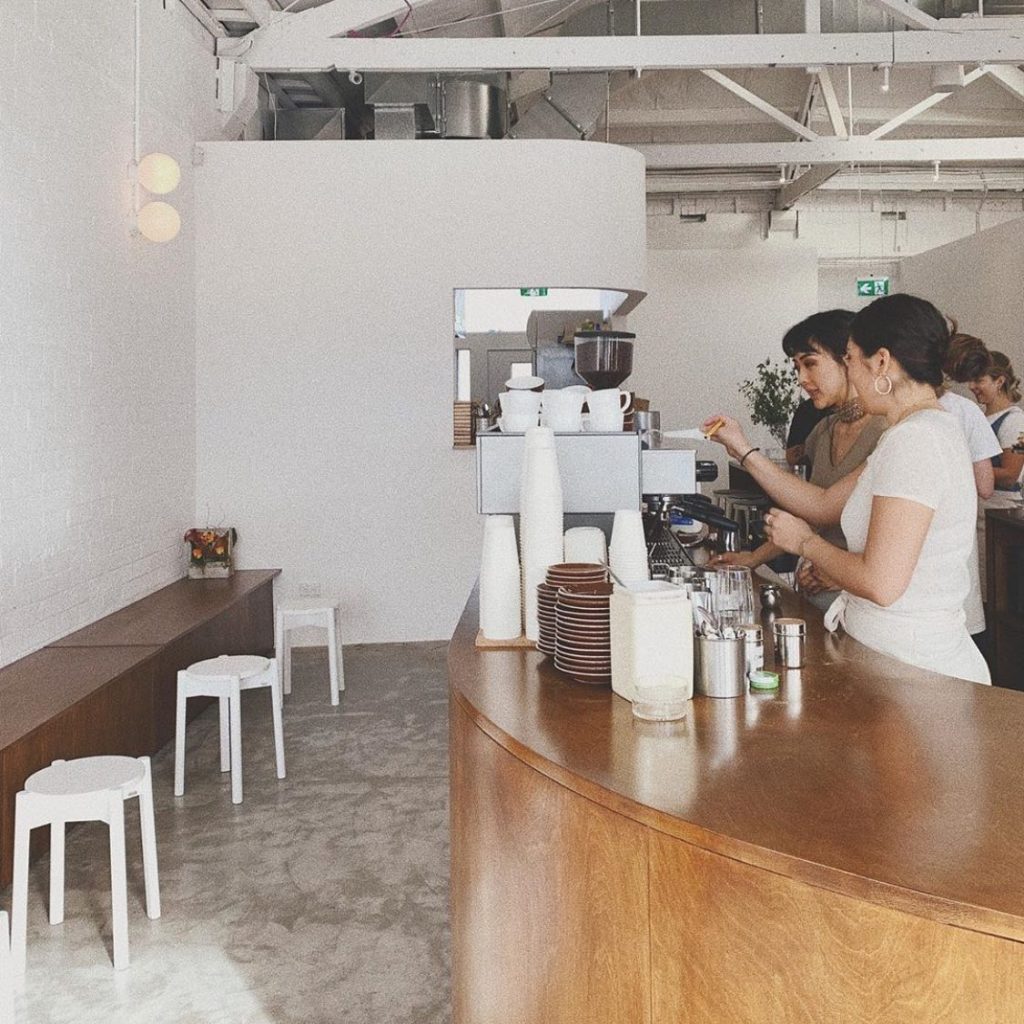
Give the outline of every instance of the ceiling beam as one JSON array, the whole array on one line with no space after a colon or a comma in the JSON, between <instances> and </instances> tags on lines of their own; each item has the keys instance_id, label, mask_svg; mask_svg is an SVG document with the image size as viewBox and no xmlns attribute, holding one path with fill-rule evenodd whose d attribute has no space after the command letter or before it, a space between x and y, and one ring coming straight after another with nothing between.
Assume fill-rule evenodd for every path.
<instances>
[{"instance_id":1,"label":"ceiling beam","mask_svg":"<svg viewBox=\"0 0 1024 1024\"><path fill-rule=\"evenodd\" d=\"M666 36L483 38L328 38L320 34L294 33L282 35L279 29L324 8L315 8L246 37L218 41L218 55L237 57L259 73L346 70L390 72L460 72L541 69L568 70L656 70L761 67L806 67L810 65L929 65L937 63L1024 64L1024 37L1002 33L886 32L871 33Z\"/></svg>"},{"instance_id":2,"label":"ceiling beam","mask_svg":"<svg viewBox=\"0 0 1024 1024\"><path fill-rule=\"evenodd\" d=\"M818 134L733 80L715 70L704 70L704 75L767 116L802 138L809 139L818 139Z\"/></svg>"},{"instance_id":3,"label":"ceiling beam","mask_svg":"<svg viewBox=\"0 0 1024 1024\"><path fill-rule=\"evenodd\" d=\"M273 18L280 13L279 11L272 6L268 0L241 0L242 5L256 24L260 26L269 25Z\"/></svg>"},{"instance_id":4,"label":"ceiling beam","mask_svg":"<svg viewBox=\"0 0 1024 1024\"><path fill-rule=\"evenodd\" d=\"M908 27L918 29L937 29L941 26L938 20L922 11L906 0L867 0L871 5L880 9Z\"/></svg>"},{"instance_id":5,"label":"ceiling beam","mask_svg":"<svg viewBox=\"0 0 1024 1024\"><path fill-rule=\"evenodd\" d=\"M820 136L817 140L769 143L675 144L639 144L630 146L645 156L648 170L669 170L690 167L751 167L764 166L867 163L900 164L906 163L961 162L972 164L1007 162L1024 162L1024 137L887 140L876 140L860 137L844 140Z\"/></svg>"},{"instance_id":6,"label":"ceiling beam","mask_svg":"<svg viewBox=\"0 0 1024 1024\"><path fill-rule=\"evenodd\" d=\"M840 138L848 138L849 134L842 112L840 103L829 73L828 69L822 67L816 74L830 123L834 134Z\"/></svg>"},{"instance_id":7,"label":"ceiling beam","mask_svg":"<svg viewBox=\"0 0 1024 1024\"><path fill-rule=\"evenodd\" d=\"M225 25L232 24L241 24L252 25L256 24L254 17L246 10L222 8L215 8L211 7L209 10L210 15L217 21Z\"/></svg>"},{"instance_id":8,"label":"ceiling beam","mask_svg":"<svg viewBox=\"0 0 1024 1024\"><path fill-rule=\"evenodd\" d=\"M738 106L725 108L612 108L610 112L610 125L612 129L639 128L685 128L696 125L743 126L767 124L769 119L749 106ZM935 126L936 132L947 126L978 129L978 134L993 130L1012 130L1012 135L1024 131L1021 111L1017 108L1002 108L962 110L940 109L921 112L914 118L920 124ZM857 123L867 132L867 126L878 126L892 119L894 108L872 107L856 109ZM820 135L828 132L828 116L820 106L811 111L810 121L811 127L816 127ZM797 117L798 112L788 111Z\"/></svg>"},{"instance_id":9,"label":"ceiling beam","mask_svg":"<svg viewBox=\"0 0 1024 1024\"><path fill-rule=\"evenodd\" d=\"M1000 86L1018 100L1024 101L1024 72L1015 67L992 66L987 69L992 79Z\"/></svg>"},{"instance_id":10,"label":"ceiling beam","mask_svg":"<svg viewBox=\"0 0 1024 1024\"><path fill-rule=\"evenodd\" d=\"M212 17L208 8L201 0L179 0L183 5L203 26L213 36L219 38L226 37L227 33L223 25Z\"/></svg>"},{"instance_id":11,"label":"ceiling beam","mask_svg":"<svg viewBox=\"0 0 1024 1024\"><path fill-rule=\"evenodd\" d=\"M297 13L288 13L276 20L268 31L275 38L291 40L305 38L328 38L360 30L392 18L399 19L409 12L409 6L402 0L329 0L322 4ZM410 0L410 5L414 8L431 0Z\"/></svg>"},{"instance_id":12,"label":"ceiling beam","mask_svg":"<svg viewBox=\"0 0 1024 1024\"><path fill-rule=\"evenodd\" d=\"M843 165L838 163L824 163L813 166L797 177L778 189L774 205L776 210L787 210L797 203L803 196L817 188L840 171Z\"/></svg>"},{"instance_id":13,"label":"ceiling beam","mask_svg":"<svg viewBox=\"0 0 1024 1024\"><path fill-rule=\"evenodd\" d=\"M953 93L947 92L935 92L918 103L892 118L870 132L867 137L871 139L879 139L889 134L924 111L928 110L949 97ZM964 76L964 87L986 74L987 68L977 68Z\"/></svg>"}]
</instances>

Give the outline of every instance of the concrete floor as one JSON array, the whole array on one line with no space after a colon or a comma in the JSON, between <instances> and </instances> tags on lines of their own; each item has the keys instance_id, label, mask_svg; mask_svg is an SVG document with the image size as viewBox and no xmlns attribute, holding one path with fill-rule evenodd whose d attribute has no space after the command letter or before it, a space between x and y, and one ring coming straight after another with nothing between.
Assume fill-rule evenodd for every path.
<instances>
[{"instance_id":1,"label":"concrete floor","mask_svg":"<svg viewBox=\"0 0 1024 1024\"><path fill-rule=\"evenodd\" d=\"M189 727L185 797L173 798L173 747L154 757L154 783L163 917L155 922L145 917L137 811L128 804L130 969L115 973L110 960L110 905L107 830L101 823L77 826L67 837L66 922L51 928L46 919L48 859L35 864L31 872L27 975L16 1006L18 1024L384 1024L446 1024L450 1019L448 895L446 643L352 646L345 649L346 690L339 708L330 707L323 650L296 651L293 693L285 705L286 780L275 778L268 690L243 695L244 803L231 805L229 774L220 775L216 708L211 708ZM9 889L0 904L9 907Z\"/></svg>"}]
</instances>

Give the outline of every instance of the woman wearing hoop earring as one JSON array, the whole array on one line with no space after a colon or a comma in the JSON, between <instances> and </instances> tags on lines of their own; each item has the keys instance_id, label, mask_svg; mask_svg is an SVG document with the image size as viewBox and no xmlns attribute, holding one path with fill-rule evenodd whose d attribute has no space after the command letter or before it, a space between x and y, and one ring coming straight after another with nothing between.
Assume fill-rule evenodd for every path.
<instances>
[{"instance_id":1,"label":"woman wearing hoop earring","mask_svg":"<svg viewBox=\"0 0 1024 1024\"><path fill-rule=\"evenodd\" d=\"M867 412L886 416L889 425L862 469L824 490L782 472L758 451L751 449L738 424L729 418L715 435L774 499L798 515L774 508L766 518L766 531L773 544L808 559L843 590L825 617L830 629L843 625L851 636L868 647L912 665L975 682L990 683L988 667L966 629L964 606L970 587L968 566L973 547L976 507L975 482L968 448L956 418L941 408L936 396L950 339L947 322L930 302L900 293L876 300L854 316L846 356L849 379ZM828 543L811 528L840 521L849 551Z\"/></svg>"}]
</instances>

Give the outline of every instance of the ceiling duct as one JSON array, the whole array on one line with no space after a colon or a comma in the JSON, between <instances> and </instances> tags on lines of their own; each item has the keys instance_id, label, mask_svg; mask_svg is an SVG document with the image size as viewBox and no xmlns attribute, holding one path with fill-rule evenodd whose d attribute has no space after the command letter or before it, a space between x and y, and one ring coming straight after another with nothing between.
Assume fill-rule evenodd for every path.
<instances>
[{"instance_id":1,"label":"ceiling duct","mask_svg":"<svg viewBox=\"0 0 1024 1024\"><path fill-rule=\"evenodd\" d=\"M591 136L605 110L608 92L609 75L605 72L592 73L570 73L552 74L550 86L522 116L508 133L508 138L527 139L545 138L554 139L585 139Z\"/></svg>"},{"instance_id":2,"label":"ceiling duct","mask_svg":"<svg viewBox=\"0 0 1024 1024\"><path fill-rule=\"evenodd\" d=\"M408 74L396 75L366 74L365 79L365 103L374 110L375 138L451 138L476 139L504 137L507 121L504 76L500 76L501 85L496 81L497 76L474 78L453 78L435 75Z\"/></svg>"}]
</instances>

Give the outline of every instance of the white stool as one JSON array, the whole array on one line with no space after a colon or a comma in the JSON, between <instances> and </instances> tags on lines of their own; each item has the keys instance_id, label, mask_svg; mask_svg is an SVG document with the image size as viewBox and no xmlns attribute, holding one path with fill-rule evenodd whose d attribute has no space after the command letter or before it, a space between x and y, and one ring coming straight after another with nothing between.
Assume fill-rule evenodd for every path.
<instances>
[{"instance_id":1,"label":"white stool","mask_svg":"<svg viewBox=\"0 0 1024 1024\"><path fill-rule=\"evenodd\" d=\"M108 822L110 834L113 952L114 968L120 970L129 966L124 800L139 797L147 916L153 920L161 917L150 763L149 757L101 756L65 761L60 759L29 777L16 798L11 950L16 971L24 973L26 954L29 843L31 829L48 824L51 830L49 923L57 924L64 920L64 877L65 823L98 820Z\"/></svg>"},{"instance_id":2,"label":"white stool","mask_svg":"<svg viewBox=\"0 0 1024 1024\"><path fill-rule=\"evenodd\" d=\"M13 967L11 962L8 917L6 911L0 911L0 1024L14 1024L14 996Z\"/></svg>"},{"instance_id":3,"label":"white stool","mask_svg":"<svg viewBox=\"0 0 1024 1024\"><path fill-rule=\"evenodd\" d=\"M219 702L221 772L231 771L232 803L242 803L241 723L240 691L268 687L271 692L277 778L285 779L285 768L281 706L282 699L276 661L253 655L223 656L196 663L177 673L177 706L175 744L175 775L174 792L177 797L184 794L186 710L186 699L193 696L216 696Z\"/></svg>"},{"instance_id":4,"label":"white stool","mask_svg":"<svg viewBox=\"0 0 1024 1024\"><path fill-rule=\"evenodd\" d=\"M339 705L339 691L345 689L343 663L340 655L338 617L338 606L320 600L279 602L276 610L275 627L275 654L282 667L284 695L291 693L291 647L289 633L292 629L304 627L316 627L326 629L329 661L331 704Z\"/></svg>"}]
</instances>

